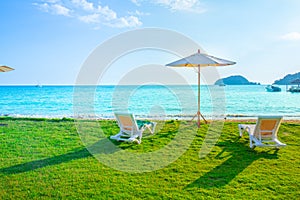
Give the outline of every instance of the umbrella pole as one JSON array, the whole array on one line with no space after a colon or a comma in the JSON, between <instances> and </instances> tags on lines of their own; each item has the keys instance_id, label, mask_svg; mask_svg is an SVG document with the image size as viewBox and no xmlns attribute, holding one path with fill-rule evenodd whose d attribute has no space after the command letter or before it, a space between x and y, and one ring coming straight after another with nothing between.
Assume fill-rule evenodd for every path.
<instances>
[{"instance_id":1,"label":"umbrella pole","mask_svg":"<svg viewBox=\"0 0 300 200\"><path fill-rule=\"evenodd\" d=\"M196 116L197 114L197 126L200 127L200 117L202 117L206 124L207 122L205 118L204 118L200 111L200 65L198 65L198 108Z\"/></svg>"},{"instance_id":2,"label":"umbrella pole","mask_svg":"<svg viewBox=\"0 0 300 200\"><path fill-rule=\"evenodd\" d=\"M198 127L200 127L200 65L198 65L198 103L197 118L198 118L197 123Z\"/></svg>"}]
</instances>

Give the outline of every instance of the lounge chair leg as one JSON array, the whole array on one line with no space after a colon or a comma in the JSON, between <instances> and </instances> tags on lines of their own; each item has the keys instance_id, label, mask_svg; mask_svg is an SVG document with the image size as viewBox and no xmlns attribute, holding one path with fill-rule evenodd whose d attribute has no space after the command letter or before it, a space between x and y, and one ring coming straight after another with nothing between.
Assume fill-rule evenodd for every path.
<instances>
[{"instance_id":1,"label":"lounge chair leg","mask_svg":"<svg viewBox=\"0 0 300 200\"><path fill-rule=\"evenodd\" d=\"M250 141L250 147L252 150L253 146L252 139L251 135L249 135L250 139L249 137Z\"/></svg>"},{"instance_id":2,"label":"lounge chair leg","mask_svg":"<svg viewBox=\"0 0 300 200\"><path fill-rule=\"evenodd\" d=\"M120 138L122 134L121 130L118 134L110 136L110 139L113 139L119 141Z\"/></svg>"},{"instance_id":3,"label":"lounge chair leg","mask_svg":"<svg viewBox=\"0 0 300 200\"><path fill-rule=\"evenodd\" d=\"M152 129L151 133L154 134L157 123L158 122L153 122L152 125Z\"/></svg>"},{"instance_id":4,"label":"lounge chair leg","mask_svg":"<svg viewBox=\"0 0 300 200\"><path fill-rule=\"evenodd\" d=\"M139 144L140 144L142 140L142 136L143 132L140 132L139 139Z\"/></svg>"},{"instance_id":5,"label":"lounge chair leg","mask_svg":"<svg viewBox=\"0 0 300 200\"><path fill-rule=\"evenodd\" d=\"M239 136L242 137L243 135L243 127L240 123L238 126L239 130Z\"/></svg>"}]
</instances>

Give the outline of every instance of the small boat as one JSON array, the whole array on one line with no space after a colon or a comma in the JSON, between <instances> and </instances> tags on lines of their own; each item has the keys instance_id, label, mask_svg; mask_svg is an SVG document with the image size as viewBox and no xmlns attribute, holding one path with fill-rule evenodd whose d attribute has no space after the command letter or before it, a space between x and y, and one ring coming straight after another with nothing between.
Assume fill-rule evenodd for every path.
<instances>
[{"instance_id":1,"label":"small boat","mask_svg":"<svg viewBox=\"0 0 300 200\"><path fill-rule=\"evenodd\" d=\"M300 92L300 87L298 86L292 86L292 87L288 89L288 91L293 93L296 92Z\"/></svg>"},{"instance_id":2,"label":"small boat","mask_svg":"<svg viewBox=\"0 0 300 200\"><path fill-rule=\"evenodd\" d=\"M266 91L271 92L280 92L281 90L281 88L277 86L272 85L268 85L267 87L266 85Z\"/></svg>"},{"instance_id":3,"label":"small boat","mask_svg":"<svg viewBox=\"0 0 300 200\"><path fill-rule=\"evenodd\" d=\"M35 86L35 87L39 87L39 88L43 86L38 82Z\"/></svg>"},{"instance_id":4,"label":"small boat","mask_svg":"<svg viewBox=\"0 0 300 200\"><path fill-rule=\"evenodd\" d=\"M300 92L300 79L298 79L300 78L296 79L292 81L291 82L292 85L298 85L296 86L291 86L288 90L288 92L292 92L292 93L296 92Z\"/></svg>"}]
</instances>

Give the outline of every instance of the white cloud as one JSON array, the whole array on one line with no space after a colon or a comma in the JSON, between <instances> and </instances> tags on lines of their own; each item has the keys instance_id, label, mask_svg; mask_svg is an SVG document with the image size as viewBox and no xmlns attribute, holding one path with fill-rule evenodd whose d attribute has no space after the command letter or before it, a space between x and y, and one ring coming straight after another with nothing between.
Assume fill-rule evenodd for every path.
<instances>
[{"instance_id":1,"label":"white cloud","mask_svg":"<svg viewBox=\"0 0 300 200\"><path fill-rule=\"evenodd\" d=\"M282 36L281 35L281 39L286 40L292 40L293 41L300 40L300 32L291 32L286 34Z\"/></svg>"},{"instance_id":2,"label":"white cloud","mask_svg":"<svg viewBox=\"0 0 300 200\"><path fill-rule=\"evenodd\" d=\"M140 17L143 16L150 15L149 13L145 13L137 10L133 11L128 11L126 15L121 16L107 5L101 5L100 1L96 2L91 0L38 0L42 3L35 3L33 4L43 11L55 15L60 15L64 16L73 17L84 23L91 24L95 25L97 29L103 25L120 28L141 26L142 24ZM140 6L145 3L157 5L162 6L174 12L177 11L183 11L188 12L201 13L205 11L200 4L200 0L131 0L131 2L138 6Z\"/></svg>"},{"instance_id":3,"label":"white cloud","mask_svg":"<svg viewBox=\"0 0 300 200\"><path fill-rule=\"evenodd\" d=\"M99 13L107 20L112 20L117 18L117 16L116 12L115 12L108 7L109 6L101 7L99 4L97 11Z\"/></svg>"},{"instance_id":4,"label":"white cloud","mask_svg":"<svg viewBox=\"0 0 300 200\"><path fill-rule=\"evenodd\" d=\"M46 0L46 2L51 3L57 3L61 1L62 0Z\"/></svg>"},{"instance_id":5,"label":"white cloud","mask_svg":"<svg viewBox=\"0 0 300 200\"><path fill-rule=\"evenodd\" d=\"M63 6L58 4L55 4L51 6L52 8L52 10L55 14L60 15L66 16L70 16L70 9L67 8Z\"/></svg>"},{"instance_id":6,"label":"white cloud","mask_svg":"<svg viewBox=\"0 0 300 200\"><path fill-rule=\"evenodd\" d=\"M150 13L146 13L136 10L134 11L136 12L128 12L128 14L135 16L146 16L150 15Z\"/></svg>"},{"instance_id":7,"label":"white cloud","mask_svg":"<svg viewBox=\"0 0 300 200\"><path fill-rule=\"evenodd\" d=\"M112 27L122 28L127 27L134 27L141 26L142 24L142 23L137 17L133 16L127 16L129 17L124 17L118 18L113 21L111 21L111 22L106 25L108 25Z\"/></svg>"},{"instance_id":8,"label":"white cloud","mask_svg":"<svg viewBox=\"0 0 300 200\"><path fill-rule=\"evenodd\" d=\"M141 5L140 0L131 0L131 2L138 6L140 6Z\"/></svg>"},{"instance_id":9,"label":"white cloud","mask_svg":"<svg viewBox=\"0 0 300 200\"><path fill-rule=\"evenodd\" d=\"M94 4L91 2L86 1L88 0L71 0L71 1L73 4L82 8L85 10L90 11L94 10Z\"/></svg>"},{"instance_id":10,"label":"white cloud","mask_svg":"<svg viewBox=\"0 0 300 200\"><path fill-rule=\"evenodd\" d=\"M205 12L205 11L200 4L200 0L152 0L153 3L165 6L171 10L174 11L186 11L190 12L201 13Z\"/></svg>"},{"instance_id":11,"label":"white cloud","mask_svg":"<svg viewBox=\"0 0 300 200\"><path fill-rule=\"evenodd\" d=\"M167 8L172 11L184 11L188 12L201 13L205 12L205 10L202 5L201 6L200 0L131 0L131 2L138 6L141 6L141 4L146 2L157 5L163 6Z\"/></svg>"},{"instance_id":12,"label":"white cloud","mask_svg":"<svg viewBox=\"0 0 300 200\"><path fill-rule=\"evenodd\" d=\"M86 23L99 23L100 20L99 19L100 15L95 13L96 14L92 14L84 16L79 16L78 19L83 22Z\"/></svg>"},{"instance_id":13,"label":"white cloud","mask_svg":"<svg viewBox=\"0 0 300 200\"><path fill-rule=\"evenodd\" d=\"M131 14L124 16L119 16L115 11L111 9L106 5L102 6L98 3L98 4L92 2L88 0L41 0L41 2L47 2L45 3L34 3L34 5L38 7L45 12L50 13L54 15L72 16L80 21L88 24L92 24L96 25L96 29L99 29L100 26L103 25L120 28L131 27L136 27L142 25L142 23L138 17L141 13Z\"/></svg>"},{"instance_id":14,"label":"white cloud","mask_svg":"<svg viewBox=\"0 0 300 200\"><path fill-rule=\"evenodd\" d=\"M71 10L61 5L56 3L57 2L58 1L54 1L52 2L56 2L55 3L51 4L52 3L35 4L33 4L37 6L37 7L45 12L46 12L56 15L58 15L69 16L67 17L71 16Z\"/></svg>"}]
</instances>

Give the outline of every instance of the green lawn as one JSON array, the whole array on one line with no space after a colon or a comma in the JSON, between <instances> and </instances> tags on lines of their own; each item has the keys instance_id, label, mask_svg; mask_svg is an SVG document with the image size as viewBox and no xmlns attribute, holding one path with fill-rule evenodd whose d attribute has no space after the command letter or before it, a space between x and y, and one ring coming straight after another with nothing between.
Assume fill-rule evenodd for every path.
<instances>
[{"instance_id":1,"label":"green lawn","mask_svg":"<svg viewBox=\"0 0 300 200\"><path fill-rule=\"evenodd\" d=\"M169 144L176 136L179 127L187 133L195 136L187 151L170 165L158 170L140 173L129 173L110 168L97 160L84 146L78 134L74 121L69 119L56 120L52 119L19 119L4 117L0 119L0 199L145 199L212 199L216 198L233 199L300 199L300 124L294 123L282 123L279 132L279 139L288 145L280 150L272 148L260 148L250 149L248 136L239 139L237 122L225 122L222 134L210 153L205 158L199 158L199 152L209 125L204 125L198 130L194 124L183 121L175 121L159 122L156 135L144 137L141 144L112 142L119 147L129 153L142 153L155 151ZM106 137L118 132L118 127L114 121L108 120L98 121Z\"/></svg>"}]
</instances>

